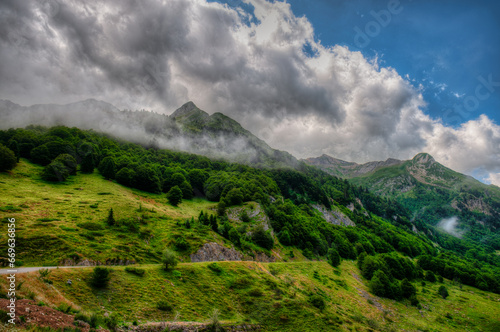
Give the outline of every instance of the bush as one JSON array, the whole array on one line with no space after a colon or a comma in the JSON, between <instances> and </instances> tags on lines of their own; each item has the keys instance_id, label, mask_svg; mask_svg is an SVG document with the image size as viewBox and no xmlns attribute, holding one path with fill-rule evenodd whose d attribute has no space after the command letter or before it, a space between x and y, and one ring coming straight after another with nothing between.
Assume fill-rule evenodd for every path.
<instances>
[{"instance_id":1,"label":"bush","mask_svg":"<svg viewBox=\"0 0 500 332\"><path fill-rule=\"evenodd\" d=\"M330 248L328 251L328 262L334 267L336 267L340 265L341 260L340 256L338 252L335 248Z\"/></svg>"},{"instance_id":2,"label":"bush","mask_svg":"<svg viewBox=\"0 0 500 332\"><path fill-rule=\"evenodd\" d=\"M250 222L251 220L246 210L243 210L240 215L240 218L242 222Z\"/></svg>"},{"instance_id":3,"label":"bush","mask_svg":"<svg viewBox=\"0 0 500 332\"><path fill-rule=\"evenodd\" d=\"M98 167L99 172L107 179L114 179L115 177L115 162L113 158L108 156L103 159L100 163Z\"/></svg>"},{"instance_id":4,"label":"bush","mask_svg":"<svg viewBox=\"0 0 500 332\"><path fill-rule=\"evenodd\" d=\"M162 300L157 303L157 309L161 310L162 311L167 311L169 312L173 310L172 304L171 306L170 303L165 300Z\"/></svg>"},{"instance_id":5,"label":"bush","mask_svg":"<svg viewBox=\"0 0 500 332\"><path fill-rule=\"evenodd\" d=\"M438 294L444 299L446 299L449 295L447 288L443 285L441 285L438 290Z\"/></svg>"},{"instance_id":6,"label":"bush","mask_svg":"<svg viewBox=\"0 0 500 332\"><path fill-rule=\"evenodd\" d=\"M162 258L162 262L165 266L166 271L167 270L172 269L178 264L178 260L177 255L173 250L167 248L163 251Z\"/></svg>"},{"instance_id":7,"label":"bush","mask_svg":"<svg viewBox=\"0 0 500 332\"><path fill-rule=\"evenodd\" d=\"M244 197L242 192L240 188L233 188L227 193L225 197L225 201L228 206L237 205L241 205L243 202Z\"/></svg>"},{"instance_id":8,"label":"bush","mask_svg":"<svg viewBox=\"0 0 500 332\"><path fill-rule=\"evenodd\" d=\"M185 237L178 237L175 241L175 247L180 251L185 251L190 249L190 245L189 244L184 238Z\"/></svg>"},{"instance_id":9,"label":"bush","mask_svg":"<svg viewBox=\"0 0 500 332\"><path fill-rule=\"evenodd\" d=\"M324 300L321 296L317 295L314 295L310 297L310 300L309 300L312 305L322 311L323 310L325 309L326 305L326 304Z\"/></svg>"},{"instance_id":10,"label":"bush","mask_svg":"<svg viewBox=\"0 0 500 332\"><path fill-rule=\"evenodd\" d=\"M113 215L113 210L114 209L110 208L108 216L106 221L109 226L112 226L116 224L116 222Z\"/></svg>"},{"instance_id":11,"label":"bush","mask_svg":"<svg viewBox=\"0 0 500 332\"><path fill-rule=\"evenodd\" d=\"M106 287L110 279L109 272L110 274L110 270L106 268L98 266L94 268L90 281L92 286L96 288L102 288Z\"/></svg>"},{"instance_id":12,"label":"bush","mask_svg":"<svg viewBox=\"0 0 500 332\"><path fill-rule=\"evenodd\" d=\"M43 180L54 182L62 182L66 180L69 176L70 174L67 168L62 162L58 161L53 161L53 162L46 166L42 172L41 176Z\"/></svg>"},{"instance_id":13,"label":"bush","mask_svg":"<svg viewBox=\"0 0 500 332\"><path fill-rule=\"evenodd\" d=\"M411 297L416 295L416 289L405 277L401 283L401 293L404 298L411 298Z\"/></svg>"},{"instance_id":14,"label":"bush","mask_svg":"<svg viewBox=\"0 0 500 332\"><path fill-rule=\"evenodd\" d=\"M61 162L66 168L70 176L71 175L76 175L77 173L77 162L75 158L69 154L61 154L55 158L54 162Z\"/></svg>"},{"instance_id":15,"label":"bush","mask_svg":"<svg viewBox=\"0 0 500 332\"><path fill-rule=\"evenodd\" d=\"M182 190L177 186L173 186L169 191L166 196L170 204L174 206L178 206L178 204L182 202L182 199L183 195Z\"/></svg>"},{"instance_id":16,"label":"bush","mask_svg":"<svg viewBox=\"0 0 500 332\"><path fill-rule=\"evenodd\" d=\"M2 144L0 144L0 171L7 171L12 169L16 166L17 162L17 159L15 154L13 151Z\"/></svg>"},{"instance_id":17,"label":"bush","mask_svg":"<svg viewBox=\"0 0 500 332\"><path fill-rule=\"evenodd\" d=\"M269 231L265 231L262 225L259 225L254 231L252 235L252 239L254 243L264 248L269 250L273 248L274 244L274 240Z\"/></svg>"},{"instance_id":18,"label":"bush","mask_svg":"<svg viewBox=\"0 0 500 332\"><path fill-rule=\"evenodd\" d=\"M433 283L436 282L436 278L434 273L431 271L427 271L425 275L425 279L428 281Z\"/></svg>"},{"instance_id":19,"label":"bush","mask_svg":"<svg viewBox=\"0 0 500 332\"><path fill-rule=\"evenodd\" d=\"M208 265L207 267L214 272L218 273L218 274L223 272L223 269L218 263L214 262L209 264Z\"/></svg>"},{"instance_id":20,"label":"bush","mask_svg":"<svg viewBox=\"0 0 500 332\"><path fill-rule=\"evenodd\" d=\"M114 313L109 316L110 317L105 317L104 322L107 327L112 331L114 331L117 329L119 321L118 316L118 315Z\"/></svg>"},{"instance_id":21,"label":"bush","mask_svg":"<svg viewBox=\"0 0 500 332\"><path fill-rule=\"evenodd\" d=\"M126 267L125 270L126 272L134 274L139 276L143 276L145 274L145 270L141 268L131 267Z\"/></svg>"}]
</instances>

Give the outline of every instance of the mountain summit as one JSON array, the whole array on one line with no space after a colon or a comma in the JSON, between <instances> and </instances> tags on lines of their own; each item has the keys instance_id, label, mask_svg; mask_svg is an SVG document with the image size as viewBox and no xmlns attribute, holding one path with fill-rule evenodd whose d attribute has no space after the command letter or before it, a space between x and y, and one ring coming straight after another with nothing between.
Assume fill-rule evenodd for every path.
<instances>
[{"instance_id":1,"label":"mountain summit","mask_svg":"<svg viewBox=\"0 0 500 332\"><path fill-rule=\"evenodd\" d=\"M184 104L169 116L147 111L121 111L111 104L99 100L89 99L80 102L63 105L43 104L26 107L4 100L0 100L0 115L2 119L0 129L23 127L30 125L40 125L47 126L62 125L84 129L91 129L153 148L163 148L194 153L215 158L221 158L231 161L269 167L295 166L298 161L289 153L273 149L264 142L245 129L236 121L220 113L209 114L199 108L191 101Z\"/></svg>"}]
</instances>

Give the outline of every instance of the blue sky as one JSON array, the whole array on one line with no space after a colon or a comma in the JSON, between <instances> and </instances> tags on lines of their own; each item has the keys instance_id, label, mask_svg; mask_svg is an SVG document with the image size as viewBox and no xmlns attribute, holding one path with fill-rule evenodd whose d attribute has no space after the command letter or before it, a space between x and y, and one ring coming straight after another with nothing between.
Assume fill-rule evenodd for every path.
<instances>
[{"instance_id":1,"label":"blue sky","mask_svg":"<svg viewBox=\"0 0 500 332\"><path fill-rule=\"evenodd\" d=\"M423 95L429 105L427 111L433 117L442 118L444 122L450 125L456 125L461 122L476 118L481 114L486 114L498 124L500 120L500 86L477 105L473 99L469 98L463 112L458 111L456 105L463 106L466 96L475 96L475 89L480 83L479 76L487 79L490 74L494 82L500 82L500 2L490 0L466 1L421 1L401 0L393 3L398 4L388 20L382 16L385 27L380 25L372 13L389 12L388 7L391 1L375 1L363 0L343 1L319 0L315 1L297 0L290 0L294 13L299 16L305 15L313 24L317 38L327 45L339 44L348 46L352 50L360 51L367 57L379 56L383 65L394 67L403 76L408 75L415 86L422 84L424 88ZM377 22L380 32L373 37L367 35L369 42L360 37L356 43L355 38L360 32L375 34L374 22Z\"/></svg>"},{"instance_id":2,"label":"blue sky","mask_svg":"<svg viewBox=\"0 0 500 332\"><path fill-rule=\"evenodd\" d=\"M326 46L340 45L347 46L351 51L361 51L366 58L378 57L380 65L394 67L400 75L408 78L415 87L423 86L422 94L428 105L424 110L429 116L442 120L444 124L455 127L482 114L486 115L500 125L500 86L494 87L494 91L481 89L481 99L476 98L476 88L482 84L481 76L487 81L500 82L500 2L491 0L421 0L417 1L407 0L394 1L371 0L288 0L295 16L304 16L310 21L314 29L316 39ZM231 7L240 6L251 12L252 7L236 0L220 1L227 4Z\"/></svg>"}]
</instances>

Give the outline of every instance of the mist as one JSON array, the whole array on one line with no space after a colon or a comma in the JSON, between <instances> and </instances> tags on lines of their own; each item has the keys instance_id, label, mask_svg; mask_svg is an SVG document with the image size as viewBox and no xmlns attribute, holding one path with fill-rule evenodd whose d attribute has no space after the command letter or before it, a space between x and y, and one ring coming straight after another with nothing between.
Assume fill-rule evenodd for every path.
<instances>
[{"instance_id":1,"label":"mist","mask_svg":"<svg viewBox=\"0 0 500 332\"><path fill-rule=\"evenodd\" d=\"M461 238L464 233L464 231L458 229L458 217L454 216L453 217L442 219L437 225L437 227L441 229L447 233L456 237Z\"/></svg>"}]
</instances>

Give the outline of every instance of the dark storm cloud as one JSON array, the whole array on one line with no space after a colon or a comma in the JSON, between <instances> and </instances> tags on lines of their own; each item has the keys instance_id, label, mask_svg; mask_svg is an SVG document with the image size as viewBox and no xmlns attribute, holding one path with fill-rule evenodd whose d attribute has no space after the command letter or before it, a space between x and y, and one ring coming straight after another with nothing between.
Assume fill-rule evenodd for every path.
<instances>
[{"instance_id":1,"label":"dark storm cloud","mask_svg":"<svg viewBox=\"0 0 500 332\"><path fill-rule=\"evenodd\" d=\"M203 0L99 1L61 1L57 0L25 1L3 0L0 7L0 99L9 99L21 104L73 102L89 98L105 100L122 109L151 109L168 114L190 99L209 113L219 111L234 118L274 147L290 151L300 158L326 153L342 158L360 162L391 157L403 159L425 150L435 154L449 166L465 172L483 166L493 180L499 178L498 161L490 155L500 155L499 147L485 142L479 146L471 137L477 133L495 140L500 136L498 126L485 118L470 122L456 129L446 127L421 112L425 105L420 92L393 69L380 67L377 59L367 59L360 53L341 46L326 47L314 38L314 29L306 17L295 17L288 3L259 0L246 1L245 10ZM462 151L474 151L474 158L467 157Z\"/></svg>"}]
</instances>

